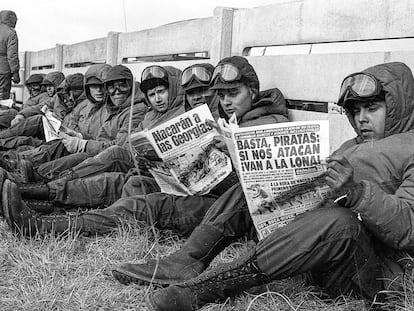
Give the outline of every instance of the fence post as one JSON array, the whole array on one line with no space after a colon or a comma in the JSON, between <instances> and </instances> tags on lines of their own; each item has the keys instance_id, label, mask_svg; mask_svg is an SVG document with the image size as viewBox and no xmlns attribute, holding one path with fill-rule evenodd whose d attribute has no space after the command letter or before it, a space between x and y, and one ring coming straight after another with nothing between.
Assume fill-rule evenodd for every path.
<instances>
[{"instance_id":1,"label":"fence post","mask_svg":"<svg viewBox=\"0 0 414 311\"><path fill-rule=\"evenodd\" d=\"M108 33L106 43L106 63L112 66L118 64L118 46L119 32L112 32L112 31Z\"/></svg>"},{"instance_id":2,"label":"fence post","mask_svg":"<svg viewBox=\"0 0 414 311\"><path fill-rule=\"evenodd\" d=\"M56 48L55 49L56 53L55 58L55 71L62 71L63 67L63 46L65 45L61 44L56 44Z\"/></svg>"},{"instance_id":3,"label":"fence post","mask_svg":"<svg viewBox=\"0 0 414 311\"><path fill-rule=\"evenodd\" d=\"M226 57L231 56L232 38L233 24L233 20L234 8L220 7L216 7L213 12L212 39L211 53L210 58L214 66L220 59Z\"/></svg>"},{"instance_id":4,"label":"fence post","mask_svg":"<svg viewBox=\"0 0 414 311\"><path fill-rule=\"evenodd\" d=\"M24 66L23 79L21 82L21 83L23 86L23 91L22 100L24 104L30 95L28 93L24 86L24 82L27 80L31 73L31 62L32 52L30 51L25 51L24 54Z\"/></svg>"}]
</instances>

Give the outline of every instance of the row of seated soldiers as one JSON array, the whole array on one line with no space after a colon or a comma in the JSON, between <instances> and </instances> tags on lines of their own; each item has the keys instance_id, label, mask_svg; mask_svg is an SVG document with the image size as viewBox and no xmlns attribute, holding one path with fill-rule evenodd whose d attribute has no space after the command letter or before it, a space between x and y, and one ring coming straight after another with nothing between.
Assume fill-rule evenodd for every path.
<instances>
[{"instance_id":1,"label":"row of seated soldiers","mask_svg":"<svg viewBox=\"0 0 414 311\"><path fill-rule=\"evenodd\" d=\"M186 236L198 225L207 209L217 198L238 181L234 172L205 196L178 197L160 192L160 188L148 172L146 164L155 157L153 152L131 153L128 140L130 128L135 131L152 128L201 104L208 104L214 119L221 117L227 119L236 113L240 125L255 125L288 121L285 98L277 88L259 92L259 81L253 68L244 57L232 57L230 65L234 68L225 67L224 71L230 78L222 85L212 85L215 67L207 63L193 64L182 71L172 66L149 66L143 70L140 82L135 82L131 71L124 65L111 66L104 64L91 65L85 74L73 74L48 86L51 76L63 76L56 72L46 75L41 82L34 84L31 76L26 83L28 89L40 91L43 85L56 90L56 94L51 90L45 94L31 92L31 98L11 121L12 125L0 132L0 140L2 176L0 182L11 180L16 184L19 199L13 198L14 202L20 202L27 214L10 221L10 226L25 235L54 231L63 233L76 218L74 227L89 234L101 234L111 232L127 219L140 220L163 229L170 229ZM45 105L41 98L49 103L49 108L62 122L62 138L46 142L44 129L42 109ZM237 90L243 85L242 80L246 84L242 98ZM225 144L217 139L217 148L225 150ZM196 204L200 209L188 208ZM240 105L230 103L240 101ZM3 195L5 202L10 201Z\"/></svg>"},{"instance_id":2,"label":"row of seated soldiers","mask_svg":"<svg viewBox=\"0 0 414 311\"><path fill-rule=\"evenodd\" d=\"M343 80L338 104L344 107L357 136L346 142L327 160L324 182L332 189L332 195L341 194L336 200L328 200L324 206L301 214L284 227L279 228L258 242L241 186L234 171L206 195L178 196L161 192L156 182L147 172L147 163L155 157L152 152L131 152L128 143L129 129L136 131L152 128L200 104L208 104L215 118L236 118L240 126L289 122L285 98L277 88L260 92L258 75L246 58L233 56L221 60L215 67L208 64L194 64L183 71L169 66L149 66L143 70L140 83L136 83L130 70L124 66L93 65L83 77L77 74L66 77L56 88L57 94L50 109L61 118L64 130L61 139L46 142L41 113L25 114L28 109L39 111L39 106L25 107L12 118L5 112L12 125L0 131L1 164L0 175L2 215L17 234L34 237L49 233L64 233L72 229L88 234L107 234L126 222L142 223L189 237L178 251L161 259L151 259L144 263L126 263L113 268L113 276L122 283L156 284L168 287L148 295L147 305L150 310L195 310L210 302L221 301L248 288L299 274L306 274L308 280L322 287L333 297L349 293L371 299L385 298L382 294L395 289L396 281L407 272L412 273L414 249L412 224L414 220L413 159L412 137L414 125L414 79L410 69L403 63L380 64L349 75ZM239 238L247 236L257 243L247 255L205 272L212 260L228 245ZM222 136L216 138L216 148L226 151Z\"/></svg>"}]
</instances>

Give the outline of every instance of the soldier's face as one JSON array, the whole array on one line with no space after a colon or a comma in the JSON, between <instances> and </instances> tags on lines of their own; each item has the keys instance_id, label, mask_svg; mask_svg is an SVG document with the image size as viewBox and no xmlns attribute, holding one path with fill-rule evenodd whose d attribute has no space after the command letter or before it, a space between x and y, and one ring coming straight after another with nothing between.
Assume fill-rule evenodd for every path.
<instances>
[{"instance_id":1,"label":"soldier's face","mask_svg":"<svg viewBox=\"0 0 414 311\"><path fill-rule=\"evenodd\" d=\"M40 94L41 89L41 85L36 83L32 84L27 85L27 88L31 97L35 97Z\"/></svg>"},{"instance_id":2,"label":"soldier's face","mask_svg":"<svg viewBox=\"0 0 414 311\"><path fill-rule=\"evenodd\" d=\"M220 103L224 111L229 118L235 113L237 118L241 118L244 114L252 109L252 94L249 88L245 85L241 85L237 87L230 89L220 89L217 93L220 100Z\"/></svg>"},{"instance_id":3,"label":"soldier's face","mask_svg":"<svg viewBox=\"0 0 414 311\"><path fill-rule=\"evenodd\" d=\"M376 100L369 102L354 102L352 110L353 114L355 123L357 127L357 132L364 142L369 141L375 141L384 138L385 123L386 113L386 106L385 101L381 100Z\"/></svg>"},{"instance_id":4,"label":"soldier's face","mask_svg":"<svg viewBox=\"0 0 414 311\"><path fill-rule=\"evenodd\" d=\"M104 89L102 84L94 84L86 86L89 88L89 92L91 96L94 100L98 102L102 102L104 99Z\"/></svg>"},{"instance_id":5,"label":"soldier's face","mask_svg":"<svg viewBox=\"0 0 414 311\"><path fill-rule=\"evenodd\" d=\"M167 87L163 85L159 85L154 88L147 91L147 96L149 101L152 108L153 109L158 112L166 112L168 109L168 102L169 92Z\"/></svg>"},{"instance_id":6,"label":"soldier's face","mask_svg":"<svg viewBox=\"0 0 414 311\"><path fill-rule=\"evenodd\" d=\"M190 90L186 92L186 97L189 104L191 108L193 108L199 106L203 104L210 104L212 99L213 92L207 87L199 87Z\"/></svg>"}]
</instances>

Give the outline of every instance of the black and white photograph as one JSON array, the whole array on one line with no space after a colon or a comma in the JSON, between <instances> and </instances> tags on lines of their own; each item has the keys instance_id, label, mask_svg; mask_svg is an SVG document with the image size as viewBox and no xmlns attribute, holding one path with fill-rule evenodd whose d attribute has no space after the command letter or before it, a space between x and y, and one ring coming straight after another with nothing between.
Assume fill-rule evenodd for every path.
<instances>
[{"instance_id":1,"label":"black and white photograph","mask_svg":"<svg viewBox=\"0 0 414 311\"><path fill-rule=\"evenodd\" d=\"M414 306L414 0L152 0L0 0L0 311L142 310L147 311L412 311ZM186 168L177 173L171 166L172 157L187 160Z\"/></svg>"}]
</instances>

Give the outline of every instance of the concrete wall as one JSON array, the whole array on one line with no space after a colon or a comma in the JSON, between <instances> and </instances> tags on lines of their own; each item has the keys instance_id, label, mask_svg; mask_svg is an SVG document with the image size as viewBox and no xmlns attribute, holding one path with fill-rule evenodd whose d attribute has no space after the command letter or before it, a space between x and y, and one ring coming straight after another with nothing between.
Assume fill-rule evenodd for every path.
<instances>
[{"instance_id":1,"label":"concrete wall","mask_svg":"<svg viewBox=\"0 0 414 311\"><path fill-rule=\"evenodd\" d=\"M57 45L53 48L36 52L25 52L23 66L25 77L35 72L48 72L52 70L61 70L66 74L86 71L87 67L67 68L68 64L104 62L114 65L126 59L161 55L200 52L208 52L210 56L208 60L165 62L157 63L163 65L173 65L182 69L195 62L205 61L215 64L223 57L233 55L247 55L248 50L253 47L272 46L289 46L298 47L307 44L308 54L297 55L247 56L258 73L262 89L277 87L283 92L286 98L298 100L333 102L337 100L340 82L348 74L376 64L391 61L402 61L414 69L414 45L403 50L378 49L374 52L354 53L338 53L337 50L331 53L319 54L312 53L322 44L339 42L343 43L375 40L378 46L378 40L393 39L414 38L414 0L346 0L291 0L257 8L243 9L218 7L214 10L212 17L178 22L150 29L124 33L110 32L106 38L101 38L70 45ZM292 111L291 118L295 120L332 118L333 133L332 143L335 147L344 140L354 135L345 116L328 116L324 114ZM141 71L152 62L125 63L139 80ZM52 64L54 69L38 69Z\"/></svg>"}]
</instances>

